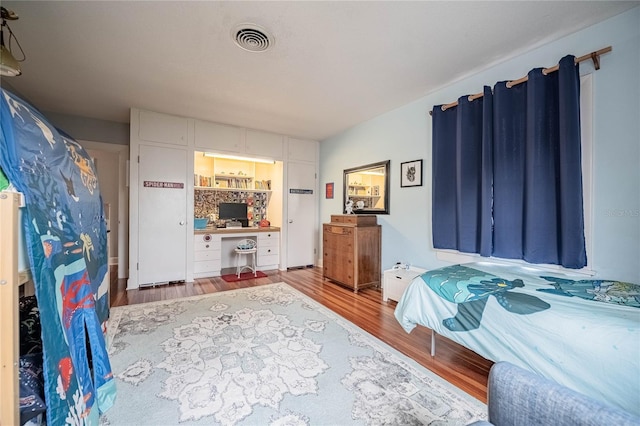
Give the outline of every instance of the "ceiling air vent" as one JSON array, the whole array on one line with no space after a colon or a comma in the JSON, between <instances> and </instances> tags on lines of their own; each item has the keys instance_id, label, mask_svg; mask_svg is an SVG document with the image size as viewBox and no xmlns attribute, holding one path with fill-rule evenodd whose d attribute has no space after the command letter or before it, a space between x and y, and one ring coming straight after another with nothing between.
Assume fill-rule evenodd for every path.
<instances>
[{"instance_id":1,"label":"ceiling air vent","mask_svg":"<svg viewBox=\"0 0 640 426\"><path fill-rule=\"evenodd\" d=\"M274 43L273 37L268 34L264 28L254 24L240 24L235 29L232 35L236 45L245 50L253 52L262 52L268 50Z\"/></svg>"}]
</instances>

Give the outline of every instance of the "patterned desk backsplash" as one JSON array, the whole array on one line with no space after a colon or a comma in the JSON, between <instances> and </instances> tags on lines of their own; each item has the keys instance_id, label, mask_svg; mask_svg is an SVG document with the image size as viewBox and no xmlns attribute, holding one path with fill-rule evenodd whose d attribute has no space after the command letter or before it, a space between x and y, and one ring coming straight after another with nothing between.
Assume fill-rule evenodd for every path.
<instances>
[{"instance_id":1,"label":"patterned desk backsplash","mask_svg":"<svg viewBox=\"0 0 640 426\"><path fill-rule=\"evenodd\" d=\"M218 218L218 204L222 202L229 203L233 202L238 203L246 203L248 206L248 212L249 226L258 226L261 219L266 218L267 209L269 198L269 192L258 192L200 189L196 188L194 191L194 216L201 218L207 217L211 222L215 222Z\"/></svg>"}]
</instances>

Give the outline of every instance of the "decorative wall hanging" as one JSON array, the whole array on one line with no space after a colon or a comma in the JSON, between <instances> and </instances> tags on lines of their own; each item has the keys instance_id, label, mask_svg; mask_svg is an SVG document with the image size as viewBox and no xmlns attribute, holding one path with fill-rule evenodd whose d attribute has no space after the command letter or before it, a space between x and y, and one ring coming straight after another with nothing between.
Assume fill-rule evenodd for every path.
<instances>
[{"instance_id":1,"label":"decorative wall hanging","mask_svg":"<svg viewBox=\"0 0 640 426\"><path fill-rule=\"evenodd\" d=\"M325 194L325 198L328 199L333 199L334 197L334 183L332 182L328 183L326 183Z\"/></svg>"},{"instance_id":2,"label":"decorative wall hanging","mask_svg":"<svg viewBox=\"0 0 640 426\"><path fill-rule=\"evenodd\" d=\"M401 187L407 187L422 186L422 167L423 159L406 162L401 163Z\"/></svg>"}]
</instances>

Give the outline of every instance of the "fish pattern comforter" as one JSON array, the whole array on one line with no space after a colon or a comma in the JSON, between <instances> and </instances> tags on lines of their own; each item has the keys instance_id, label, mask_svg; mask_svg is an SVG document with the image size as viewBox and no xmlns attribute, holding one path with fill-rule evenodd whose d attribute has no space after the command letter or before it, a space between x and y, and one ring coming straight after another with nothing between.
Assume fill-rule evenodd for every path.
<instances>
[{"instance_id":1,"label":"fish pattern comforter","mask_svg":"<svg viewBox=\"0 0 640 426\"><path fill-rule=\"evenodd\" d=\"M473 264L455 265L430 271L414 279L404 293L395 310L396 319L408 333L418 325L427 327L493 361L508 361L548 378L584 394L620 407L640 416L640 285L604 280L594 280L542 272L532 268L478 262Z\"/></svg>"}]
</instances>

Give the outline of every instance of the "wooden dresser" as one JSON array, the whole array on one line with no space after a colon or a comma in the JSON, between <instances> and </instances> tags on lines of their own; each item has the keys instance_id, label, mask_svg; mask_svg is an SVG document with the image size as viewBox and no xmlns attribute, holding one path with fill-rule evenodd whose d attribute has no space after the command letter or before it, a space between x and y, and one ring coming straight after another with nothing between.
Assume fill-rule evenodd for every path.
<instances>
[{"instance_id":1,"label":"wooden dresser","mask_svg":"<svg viewBox=\"0 0 640 426\"><path fill-rule=\"evenodd\" d=\"M381 277L381 226L377 224L377 219L375 215L332 215L330 223L323 224L323 277L349 287L355 292L362 288L380 285Z\"/></svg>"}]
</instances>

